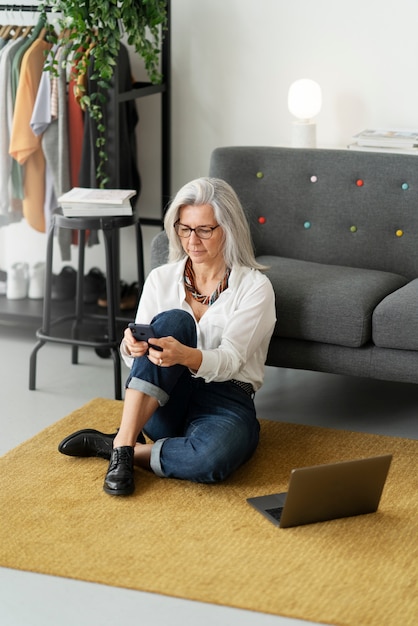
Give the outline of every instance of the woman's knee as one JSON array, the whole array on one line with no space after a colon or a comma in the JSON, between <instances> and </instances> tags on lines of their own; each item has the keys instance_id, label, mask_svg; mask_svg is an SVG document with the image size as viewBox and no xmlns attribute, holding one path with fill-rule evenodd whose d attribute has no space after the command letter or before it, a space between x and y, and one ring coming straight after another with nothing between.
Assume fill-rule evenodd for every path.
<instances>
[{"instance_id":1,"label":"woman's knee","mask_svg":"<svg viewBox=\"0 0 418 626\"><path fill-rule=\"evenodd\" d=\"M196 346L197 340L196 324L191 314L180 309L173 309L159 313L153 318L152 323L157 336L172 336L180 342L192 347Z\"/></svg>"}]
</instances>

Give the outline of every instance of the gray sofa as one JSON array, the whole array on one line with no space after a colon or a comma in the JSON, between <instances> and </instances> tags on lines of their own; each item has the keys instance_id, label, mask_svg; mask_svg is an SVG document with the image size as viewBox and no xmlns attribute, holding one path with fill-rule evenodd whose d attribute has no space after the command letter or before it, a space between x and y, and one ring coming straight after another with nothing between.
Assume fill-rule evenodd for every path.
<instances>
[{"instance_id":1,"label":"gray sofa","mask_svg":"<svg viewBox=\"0 0 418 626\"><path fill-rule=\"evenodd\" d=\"M211 157L209 175L227 180L238 194L248 217L258 261L270 267L267 273L275 290L278 322L269 348L267 365L318 371L396 381L418 383L418 159L414 156L344 150L300 149L265 147L226 147L215 149ZM159 233L152 243L151 263L154 267L167 259L167 241L164 233Z\"/></svg>"}]
</instances>

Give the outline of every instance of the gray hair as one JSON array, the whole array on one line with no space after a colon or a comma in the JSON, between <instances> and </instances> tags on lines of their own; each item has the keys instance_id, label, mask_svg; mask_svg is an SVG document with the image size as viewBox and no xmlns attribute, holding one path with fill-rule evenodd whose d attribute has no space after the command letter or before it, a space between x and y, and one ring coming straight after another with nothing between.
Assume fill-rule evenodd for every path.
<instances>
[{"instance_id":1,"label":"gray hair","mask_svg":"<svg viewBox=\"0 0 418 626\"><path fill-rule=\"evenodd\" d=\"M178 261L185 257L185 252L173 226L179 218L180 209L185 206L194 206L209 205L213 208L215 219L222 229L224 234L224 257L226 265L231 268L235 265L239 265L261 270L267 269L256 261L248 222L238 196L229 184L222 179L203 177L191 181L182 187L177 193L171 203L165 215L164 222L164 227L169 240L169 262Z\"/></svg>"}]
</instances>

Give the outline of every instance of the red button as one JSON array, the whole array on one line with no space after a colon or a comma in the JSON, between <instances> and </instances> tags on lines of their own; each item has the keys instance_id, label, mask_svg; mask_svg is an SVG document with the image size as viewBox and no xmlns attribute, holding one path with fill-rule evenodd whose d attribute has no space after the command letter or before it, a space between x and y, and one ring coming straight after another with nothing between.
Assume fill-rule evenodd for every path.
<instances>
[{"instance_id":1,"label":"red button","mask_svg":"<svg viewBox=\"0 0 418 626\"><path fill-rule=\"evenodd\" d=\"M362 179L358 179L356 182L356 184L358 187L362 187L364 185L364 181Z\"/></svg>"},{"instance_id":2,"label":"red button","mask_svg":"<svg viewBox=\"0 0 418 626\"><path fill-rule=\"evenodd\" d=\"M266 220L266 218L262 216L261 215L258 219L258 222L261 224L265 224Z\"/></svg>"}]
</instances>

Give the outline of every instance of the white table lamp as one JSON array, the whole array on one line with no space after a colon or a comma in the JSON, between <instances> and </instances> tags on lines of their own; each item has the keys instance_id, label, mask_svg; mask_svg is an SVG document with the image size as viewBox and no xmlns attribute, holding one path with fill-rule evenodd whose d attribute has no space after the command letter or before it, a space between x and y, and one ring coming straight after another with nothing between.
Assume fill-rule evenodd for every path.
<instances>
[{"instance_id":1,"label":"white table lamp","mask_svg":"<svg viewBox=\"0 0 418 626\"><path fill-rule=\"evenodd\" d=\"M292 147L316 148L316 124L311 120L321 111L322 99L321 88L315 81L308 79L301 79L296 81L290 86L288 96L288 105L289 111L298 119L293 122L292 135Z\"/></svg>"}]
</instances>

